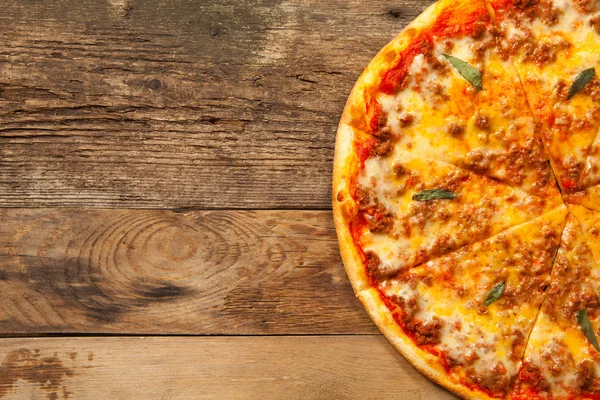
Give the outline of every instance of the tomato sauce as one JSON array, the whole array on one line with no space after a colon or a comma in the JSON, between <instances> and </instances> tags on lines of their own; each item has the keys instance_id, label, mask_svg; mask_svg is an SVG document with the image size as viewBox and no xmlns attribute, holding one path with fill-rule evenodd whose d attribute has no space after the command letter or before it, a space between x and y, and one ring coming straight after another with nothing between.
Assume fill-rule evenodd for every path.
<instances>
[{"instance_id":1,"label":"tomato sauce","mask_svg":"<svg viewBox=\"0 0 600 400\"><path fill-rule=\"evenodd\" d=\"M446 38L472 35L481 23L490 23L490 17L482 1L478 7L475 3L453 5L442 11L433 24L425 29L412 39L408 47L396 55L389 69L381 74L379 87L375 90L365 94L366 104L366 113L368 120L368 126L371 132L376 132L379 126L379 120L381 116L381 108L376 95L377 93L392 94L396 93L407 76L409 67L417 55L423 54L441 40Z\"/></svg>"}]
</instances>

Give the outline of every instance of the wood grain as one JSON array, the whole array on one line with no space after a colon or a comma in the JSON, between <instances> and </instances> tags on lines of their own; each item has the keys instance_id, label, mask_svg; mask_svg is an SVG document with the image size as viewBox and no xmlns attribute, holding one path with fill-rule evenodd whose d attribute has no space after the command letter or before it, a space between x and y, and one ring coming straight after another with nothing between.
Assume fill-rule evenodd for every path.
<instances>
[{"instance_id":1,"label":"wood grain","mask_svg":"<svg viewBox=\"0 0 600 400\"><path fill-rule=\"evenodd\" d=\"M0 333L80 332L155 334L260 334L372 333L377 332L353 293L341 262L330 211L211 211L179 213L155 210L0 209Z\"/></svg>"},{"instance_id":2,"label":"wood grain","mask_svg":"<svg viewBox=\"0 0 600 400\"><path fill-rule=\"evenodd\" d=\"M42 207L63 206L109 208L283 208L328 209L330 205L330 180L336 125L353 83L374 54L432 1L407 0L390 5L389 1L331 0L272 0L198 1L176 0L60 0L51 2L4 0L0 20L0 207Z\"/></svg>"},{"instance_id":3,"label":"wood grain","mask_svg":"<svg viewBox=\"0 0 600 400\"><path fill-rule=\"evenodd\" d=\"M86 338L6 339L0 340L0 358L3 362L0 371L0 398L4 400L27 399L141 399L290 399L457 399L442 388L428 381L409 365L382 336L339 337L324 337L137 338Z\"/></svg>"}]
</instances>

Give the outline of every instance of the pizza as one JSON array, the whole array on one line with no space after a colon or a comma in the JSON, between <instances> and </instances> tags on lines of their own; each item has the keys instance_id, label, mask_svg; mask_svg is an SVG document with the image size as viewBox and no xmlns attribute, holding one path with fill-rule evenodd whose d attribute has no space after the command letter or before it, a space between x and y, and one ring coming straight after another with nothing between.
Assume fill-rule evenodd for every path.
<instances>
[{"instance_id":1,"label":"pizza","mask_svg":"<svg viewBox=\"0 0 600 400\"><path fill-rule=\"evenodd\" d=\"M333 179L333 212L342 258L356 295L384 335L420 372L462 397L476 399L600 399L600 202L600 78L595 75L600 59L600 0L440 0L422 13L376 55L355 84L342 115L337 133Z\"/></svg>"}]
</instances>

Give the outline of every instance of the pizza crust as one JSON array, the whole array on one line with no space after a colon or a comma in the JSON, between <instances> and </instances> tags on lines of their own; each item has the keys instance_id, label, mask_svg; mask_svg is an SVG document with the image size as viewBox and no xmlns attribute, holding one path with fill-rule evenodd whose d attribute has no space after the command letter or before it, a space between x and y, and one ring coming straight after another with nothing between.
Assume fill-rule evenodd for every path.
<instances>
[{"instance_id":1,"label":"pizza crust","mask_svg":"<svg viewBox=\"0 0 600 400\"><path fill-rule=\"evenodd\" d=\"M410 45L412 40L421 31L431 26L441 12L450 6L458 8L469 7L470 0L441 0L430 6L379 52L369 64L356 83L348 99L337 130L334 162L333 185L333 214L342 260L355 293L375 324L393 346L418 370L430 379L466 399L493 399L483 392L472 390L465 386L453 382L446 371L440 366L436 357L420 348L403 332L382 300L377 290L372 288L365 271L362 257L355 244L350 225L358 211L358 207L351 195L352 180L359 167L359 161L354 149L354 139L360 135L368 135L369 127L365 125L369 88L378 87L381 72L389 68L396 55Z\"/></svg>"},{"instance_id":2,"label":"pizza crust","mask_svg":"<svg viewBox=\"0 0 600 400\"><path fill-rule=\"evenodd\" d=\"M357 296L375 324L393 346L420 372L431 380L465 399L482 400L494 399L483 392L471 390L467 387L456 383L450 378L445 370L437 363L437 359L431 354L421 349L403 332L382 300L377 290L371 288L359 292Z\"/></svg>"},{"instance_id":3,"label":"pizza crust","mask_svg":"<svg viewBox=\"0 0 600 400\"><path fill-rule=\"evenodd\" d=\"M334 159L333 198L334 221L343 262L350 280L356 293L370 286L364 268L362 259L355 245L350 227L350 223L357 214L357 205L350 193L352 178L356 173L358 166L358 159L353 150L354 131L349 125L341 123L338 130L336 141L336 151Z\"/></svg>"},{"instance_id":4,"label":"pizza crust","mask_svg":"<svg viewBox=\"0 0 600 400\"><path fill-rule=\"evenodd\" d=\"M369 129L365 126L366 104L365 94L370 87L378 87L381 71L387 69L397 53L405 49L420 30L424 29L434 21L439 12L450 4L456 4L455 0L442 0L431 5L381 50L372 60L358 79L348 99L341 117L337 132L334 159L333 188L333 212L340 250L347 273L356 293L370 286L364 270L362 259L356 248L349 225L358 212L356 203L350 194L352 179L356 174L359 162L354 150L354 139L357 134L367 134L359 131L361 126L366 132ZM459 1L465 4L469 1Z\"/></svg>"},{"instance_id":5,"label":"pizza crust","mask_svg":"<svg viewBox=\"0 0 600 400\"><path fill-rule=\"evenodd\" d=\"M469 7L470 0L440 0L430 6L404 29L375 56L358 79L348 99L341 117L337 132L334 159L333 186L333 207L334 219L341 253L345 267L356 293L369 287L361 257L356 249L349 225L357 213L357 206L350 193L353 178L357 172L359 161L354 151L354 138L360 134L367 135L368 127L365 126L366 104L365 94L370 87L377 87L380 80L381 72L389 68L396 55L408 47L415 36L421 31L432 25L441 11L451 6L457 8Z\"/></svg>"},{"instance_id":6,"label":"pizza crust","mask_svg":"<svg viewBox=\"0 0 600 400\"><path fill-rule=\"evenodd\" d=\"M340 130L343 124L355 127L359 130L368 132L369 128L365 123L367 108L368 97L372 87L378 87L381 80L381 72L390 68L396 57L396 55L404 50L410 45L412 40L421 31L425 29L435 21L436 15L449 4L453 4L458 3L451 0L441 0L430 6L414 20L390 42L380 50L365 69L357 81L348 99L340 120ZM461 4L467 1L461 0Z\"/></svg>"}]
</instances>

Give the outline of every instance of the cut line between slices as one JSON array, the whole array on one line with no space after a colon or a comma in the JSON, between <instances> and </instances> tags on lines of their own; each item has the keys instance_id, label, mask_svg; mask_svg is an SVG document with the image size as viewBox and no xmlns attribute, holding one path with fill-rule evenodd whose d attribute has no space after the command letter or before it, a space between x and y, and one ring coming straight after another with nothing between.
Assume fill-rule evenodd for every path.
<instances>
[{"instance_id":1,"label":"cut line between slices","mask_svg":"<svg viewBox=\"0 0 600 400\"><path fill-rule=\"evenodd\" d=\"M556 171L551 158L549 150L545 141L541 140L543 147L545 157L553 177L559 190L562 204L530 220L505 229L493 235L461 246L455 249L428 259L427 262L436 260L443 257L449 256L477 243L482 242L511 230L527 224L550 213L559 207L563 207L567 204L574 204L565 199L565 194L562 187L558 182ZM538 308L534 321L527 335L527 339L523 348L523 352L520 358L520 366L524 360L526 349L530 342L531 336L540 316L542 308L547 299L548 295L547 291L551 282L544 291L543 299ZM511 184L475 170L470 169L456 163L445 160L433 160L452 165L457 168L462 169L471 173L491 179L515 189L524 190ZM561 242L555 251L554 258L548 276L550 280L556 264L558 254L566 227L565 225L560 233ZM510 63L513 67L518 78L521 89L525 94L525 88L522 81L522 77L515 65L513 59L509 58ZM488 0L481 0L492 17L493 24L497 23ZM528 109L538 127L540 126L539 122L534 114L528 97L525 96ZM359 290L356 294L360 297L363 295L371 294L373 287L370 287ZM507 398L512 393L518 378L511 383L511 385L506 392ZM426 262L422 262L409 268L410 269L416 268L425 264ZM369 132L361 132L376 138L376 136ZM539 198L544 198L540 196L526 192L530 195ZM596 133L596 141L600 134L600 129ZM569 209L568 215L572 215ZM584 241L588 242L584 235Z\"/></svg>"}]
</instances>

